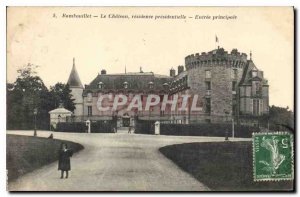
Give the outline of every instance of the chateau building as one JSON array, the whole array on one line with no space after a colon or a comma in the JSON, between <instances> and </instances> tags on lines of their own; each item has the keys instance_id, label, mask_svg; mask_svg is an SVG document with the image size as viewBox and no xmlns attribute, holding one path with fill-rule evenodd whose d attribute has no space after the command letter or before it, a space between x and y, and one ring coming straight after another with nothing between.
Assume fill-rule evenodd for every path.
<instances>
[{"instance_id":1,"label":"chateau building","mask_svg":"<svg viewBox=\"0 0 300 197\"><path fill-rule=\"evenodd\" d=\"M161 75L150 72L134 72L110 74L104 69L87 85L83 86L81 82L75 66L75 61L73 58L73 67L70 75L68 81L75 103L74 117L76 121L84 121L110 120L116 117L118 121L118 126L125 126L134 125L134 121L137 117L143 120L155 120L185 124L199 122L227 122L233 119L246 124L252 123L253 118L268 114L269 99L268 88L268 82L263 75L263 71L259 70L253 62L251 52L249 60L246 53L240 53L237 49L233 49L230 53L219 47L207 53L203 52L190 55L185 58L185 66L182 65L178 66L177 75L175 69L170 69L170 75ZM130 103L134 96L138 95L144 106L150 94L159 95L159 101L156 106L152 106L147 110L127 110ZM114 110L101 111L98 105L103 105L111 108L113 104L113 99L109 99L103 100L98 98L104 95L113 96L120 94L128 96L128 101L123 105ZM197 105L202 110L198 111L191 111L189 107L184 111L179 110L183 102L182 95L197 95ZM167 105L165 109L161 111L161 107L165 94L171 100L177 97L175 111L171 110L171 105ZM187 107L192 104L191 98L188 98Z\"/></svg>"}]
</instances>

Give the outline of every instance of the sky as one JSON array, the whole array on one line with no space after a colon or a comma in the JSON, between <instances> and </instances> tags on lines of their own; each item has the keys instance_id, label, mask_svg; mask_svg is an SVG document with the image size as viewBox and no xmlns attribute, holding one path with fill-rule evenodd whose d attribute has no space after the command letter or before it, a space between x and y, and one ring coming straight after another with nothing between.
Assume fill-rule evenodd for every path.
<instances>
[{"instance_id":1,"label":"sky","mask_svg":"<svg viewBox=\"0 0 300 197\"><path fill-rule=\"evenodd\" d=\"M187 55L209 51L216 48L215 36L219 37L219 45L229 52L234 48L249 55L252 50L252 58L258 69L263 70L265 78L269 81L270 105L294 108L294 23L292 7L163 7L60 7L9 7L7 11L7 82L14 82L17 76L17 70L30 63L40 66L37 70L38 74L48 87L58 82L66 83L71 72L74 56L77 70L83 84L89 84L103 68L109 73L124 73L126 68L127 72L138 72L141 66L143 71L151 71L155 73L168 75L171 67L175 68L179 65L184 65L184 59ZM130 15L142 15L160 16L171 15L186 16L186 19L132 19ZM204 16L232 16L236 18L231 20L221 19L216 20L208 19L195 19L195 15ZM62 18L63 14L91 15L91 18ZM109 14L129 15L129 18L108 18ZM100 18L101 14L108 17Z\"/></svg>"}]
</instances>

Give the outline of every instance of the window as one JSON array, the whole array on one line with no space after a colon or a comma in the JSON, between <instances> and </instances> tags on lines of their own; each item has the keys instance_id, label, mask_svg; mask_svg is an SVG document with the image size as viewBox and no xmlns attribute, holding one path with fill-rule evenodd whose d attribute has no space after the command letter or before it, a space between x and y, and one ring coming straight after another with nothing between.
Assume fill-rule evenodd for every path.
<instances>
[{"instance_id":1,"label":"window","mask_svg":"<svg viewBox=\"0 0 300 197\"><path fill-rule=\"evenodd\" d=\"M256 84L255 82L255 91L256 95L257 95L261 94L262 90L262 88L261 83L257 82Z\"/></svg>"},{"instance_id":2,"label":"window","mask_svg":"<svg viewBox=\"0 0 300 197\"><path fill-rule=\"evenodd\" d=\"M206 79L210 79L211 77L211 71L210 70L206 70L205 73L205 77Z\"/></svg>"},{"instance_id":3,"label":"window","mask_svg":"<svg viewBox=\"0 0 300 197\"><path fill-rule=\"evenodd\" d=\"M253 70L252 73L252 78L257 77L257 70Z\"/></svg>"},{"instance_id":4,"label":"window","mask_svg":"<svg viewBox=\"0 0 300 197\"><path fill-rule=\"evenodd\" d=\"M253 99L253 115L259 115L259 110L260 112L259 107L260 107L259 104L259 99Z\"/></svg>"},{"instance_id":5,"label":"window","mask_svg":"<svg viewBox=\"0 0 300 197\"><path fill-rule=\"evenodd\" d=\"M236 111L237 109L236 104L233 104L232 107L232 115L236 115Z\"/></svg>"},{"instance_id":6,"label":"window","mask_svg":"<svg viewBox=\"0 0 300 197\"><path fill-rule=\"evenodd\" d=\"M148 83L149 88L152 89L153 89L154 86L152 81Z\"/></svg>"},{"instance_id":7,"label":"window","mask_svg":"<svg viewBox=\"0 0 300 197\"><path fill-rule=\"evenodd\" d=\"M206 106L205 111L206 113L210 113L211 111L211 99L209 98L205 98L205 104Z\"/></svg>"},{"instance_id":8,"label":"window","mask_svg":"<svg viewBox=\"0 0 300 197\"><path fill-rule=\"evenodd\" d=\"M98 84L98 88L101 89L103 89L104 85L103 82L99 82Z\"/></svg>"},{"instance_id":9,"label":"window","mask_svg":"<svg viewBox=\"0 0 300 197\"><path fill-rule=\"evenodd\" d=\"M128 82L125 81L123 84L124 88L127 89L128 87Z\"/></svg>"},{"instance_id":10,"label":"window","mask_svg":"<svg viewBox=\"0 0 300 197\"><path fill-rule=\"evenodd\" d=\"M207 81L205 82L206 90L211 90L211 82L210 81Z\"/></svg>"},{"instance_id":11,"label":"window","mask_svg":"<svg viewBox=\"0 0 300 197\"><path fill-rule=\"evenodd\" d=\"M238 75L238 70L237 69L233 69L232 72L232 77L233 79L237 79Z\"/></svg>"},{"instance_id":12,"label":"window","mask_svg":"<svg viewBox=\"0 0 300 197\"><path fill-rule=\"evenodd\" d=\"M232 91L236 91L236 84L237 82L236 81L232 81Z\"/></svg>"},{"instance_id":13,"label":"window","mask_svg":"<svg viewBox=\"0 0 300 197\"><path fill-rule=\"evenodd\" d=\"M163 86L164 88L168 88L169 87L168 83L164 83Z\"/></svg>"},{"instance_id":14,"label":"window","mask_svg":"<svg viewBox=\"0 0 300 197\"><path fill-rule=\"evenodd\" d=\"M88 116L92 116L92 106L88 106Z\"/></svg>"},{"instance_id":15,"label":"window","mask_svg":"<svg viewBox=\"0 0 300 197\"><path fill-rule=\"evenodd\" d=\"M184 78L184 84L186 87L188 83L188 79L186 75Z\"/></svg>"},{"instance_id":16,"label":"window","mask_svg":"<svg viewBox=\"0 0 300 197\"><path fill-rule=\"evenodd\" d=\"M92 101L92 93L88 93L87 96L87 101L90 102Z\"/></svg>"},{"instance_id":17,"label":"window","mask_svg":"<svg viewBox=\"0 0 300 197\"><path fill-rule=\"evenodd\" d=\"M205 123L211 123L211 119L205 119Z\"/></svg>"}]
</instances>

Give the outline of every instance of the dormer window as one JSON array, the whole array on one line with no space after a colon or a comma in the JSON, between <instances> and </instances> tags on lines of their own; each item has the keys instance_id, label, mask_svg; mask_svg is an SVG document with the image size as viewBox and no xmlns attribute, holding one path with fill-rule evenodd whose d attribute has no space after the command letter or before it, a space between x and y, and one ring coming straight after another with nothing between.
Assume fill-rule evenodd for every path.
<instances>
[{"instance_id":1,"label":"dormer window","mask_svg":"<svg viewBox=\"0 0 300 197\"><path fill-rule=\"evenodd\" d=\"M104 83L100 81L98 84L98 88L102 90L104 87Z\"/></svg>"},{"instance_id":2,"label":"dormer window","mask_svg":"<svg viewBox=\"0 0 300 197\"><path fill-rule=\"evenodd\" d=\"M257 72L258 74L257 70L252 70L252 78L257 77Z\"/></svg>"},{"instance_id":3,"label":"dormer window","mask_svg":"<svg viewBox=\"0 0 300 197\"><path fill-rule=\"evenodd\" d=\"M127 89L128 87L128 82L125 81L123 84L124 89Z\"/></svg>"},{"instance_id":4,"label":"dormer window","mask_svg":"<svg viewBox=\"0 0 300 197\"><path fill-rule=\"evenodd\" d=\"M87 101L90 102L92 101L92 93L88 93L87 96Z\"/></svg>"},{"instance_id":5,"label":"dormer window","mask_svg":"<svg viewBox=\"0 0 300 197\"><path fill-rule=\"evenodd\" d=\"M164 88L168 88L169 84L168 83L164 83L163 86Z\"/></svg>"},{"instance_id":6,"label":"dormer window","mask_svg":"<svg viewBox=\"0 0 300 197\"><path fill-rule=\"evenodd\" d=\"M148 83L149 88L152 89L153 89L154 85L154 83L152 81Z\"/></svg>"}]
</instances>

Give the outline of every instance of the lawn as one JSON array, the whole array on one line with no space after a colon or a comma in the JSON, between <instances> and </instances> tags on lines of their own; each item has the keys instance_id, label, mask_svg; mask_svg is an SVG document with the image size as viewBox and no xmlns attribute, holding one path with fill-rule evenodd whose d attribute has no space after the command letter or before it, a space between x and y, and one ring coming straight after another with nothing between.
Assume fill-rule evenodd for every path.
<instances>
[{"instance_id":1,"label":"lawn","mask_svg":"<svg viewBox=\"0 0 300 197\"><path fill-rule=\"evenodd\" d=\"M252 157L252 142L209 142L207 143L192 143L172 145L160 148L160 150L164 155L175 163L183 170L187 172L214 191L266 191L289 190L293 189L293 181L267 182L253 182Z\"/></svg>"},{"instance_id":2,"label":"lawn","mask_svg":"<svg viewBox=\"0 0 300 197\"><path fill-rule=\"evenodd\" d=\"M50 139L37 137L24 136L16 135L6 135L6 164L8 172L8 182L26 173L34 170L57 160L58 160L58 153L61 143L64 142L68 145L69 148L73 149L74 153L84 148L83 146L77 143L66 141L54 139Z\"/></svg>"}]
</instances>

